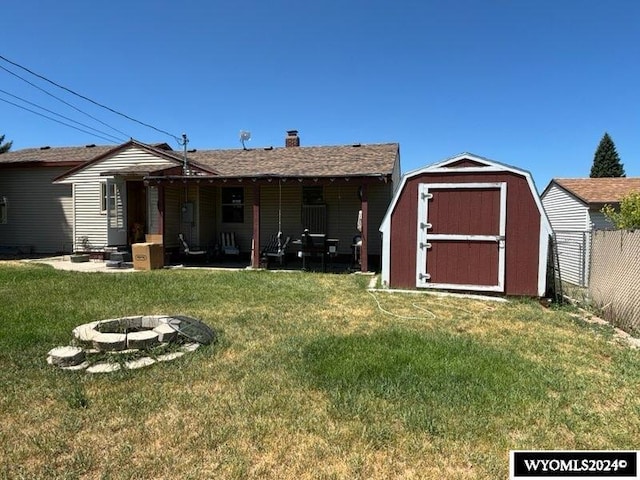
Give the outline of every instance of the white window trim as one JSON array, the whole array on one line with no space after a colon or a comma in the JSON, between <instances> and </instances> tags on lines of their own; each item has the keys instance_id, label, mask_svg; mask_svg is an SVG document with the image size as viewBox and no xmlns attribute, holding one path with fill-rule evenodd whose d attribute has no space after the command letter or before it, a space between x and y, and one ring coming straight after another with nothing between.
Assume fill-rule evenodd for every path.
<instances>
[{"instance_id":1,"label":"white window trim","mask_svg":"<svg viewBox=\"0 0 640 480\"><path fill-rule=\"evenodd\" d=\"M108 202L111 201L112 203L112 211L117 199L117 195L116 186L115 182L100 182L100 213L106 215L108 208ZM109 197L107 197L107 188L110 187L111 191Z\"/></svg>"}]
</instances>

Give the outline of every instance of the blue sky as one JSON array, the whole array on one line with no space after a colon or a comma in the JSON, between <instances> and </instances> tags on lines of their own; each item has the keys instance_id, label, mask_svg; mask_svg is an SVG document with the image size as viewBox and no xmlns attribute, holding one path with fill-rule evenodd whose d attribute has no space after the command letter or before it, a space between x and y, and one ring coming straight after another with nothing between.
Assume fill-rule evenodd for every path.
<instances>
[{"instance_id":1,"label":"blue sky","mask_svg":"<svg viewBox=\"0 0 640 480\"><path fill-rule=\"evenodd\" d=\"M588 177L595 150L605 130L612 136L628 176L640 176L640 2L628 0L500 0L414 1L405 0L223 1L111 0L107 2L25 0L3 4L0 54L60 84L134 118L178 136L186 131L191 149L239 148L239 130L252 131L249 147L283 146L286 130L298 129L303 145L399 142L403 173L467 151L531 171L540 191L552 177ZM167 141L177 150L181 147L170 137L95 107L0 60L0 64L127 135L122 135L65 105L0 69L0 89L125 140L130 136L145 142ZM44 119L0 100L0 131L15 148L112 143ZM52 116L1 92L0 97Z\"/></svg>"}]
</instances>

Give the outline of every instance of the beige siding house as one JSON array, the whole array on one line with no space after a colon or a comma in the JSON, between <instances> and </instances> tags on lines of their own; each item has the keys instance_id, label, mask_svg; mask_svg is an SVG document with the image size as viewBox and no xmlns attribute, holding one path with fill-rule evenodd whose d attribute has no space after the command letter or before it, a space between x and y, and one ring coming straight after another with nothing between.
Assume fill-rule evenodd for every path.
<instances>
[{"instance_id":1,"label":"beige siding house","mask_svg":"<svg viewBox=\"0 0 640 480\"><path fill-rule=\"evenodd\" d=\"M4 252L12 254L46 254L71 251L73 247L74 201L72 185L52 184L54 179L70 169L112 148L103 146L87 145L86 147L54 148L32 148L8 152L0 155L0 202L2 213L0 220L0 253Z\"/></svg>"},{"instance_id":2,"label":"beige siding house","mask_svg":"<svg viewBox=\"0 0 640 480\"><path fill-rule=\"evenodd\" d=\"M223 232L234 234L241 253L253 267L258 265L261 251L278 232L293 239L300 238L305 229L338 240L338 254L351 255L355 236L361 236L362 270L378 265L381 253L381 241L378 229L400 177L399 145L395 143L367 145L301 146L297 131L289 131L283 147L177 152L164 144L150 145L132 140L120 146L96 147L91 155L80 156L78 152L91 149L65 148L57 157L72 159L42 180L48 189L61 191L62 213L53 219L46 235L59 235L57 243L68 245L71 250L100 250L106 247L127 246L144 238L144 234L161 234L166 249L180 249L178 235L182 233L190 245L213 249ZM0 244L13 244L20 237L0 237ZM14 185L22 181L17 175L7 182ZM44 239L37 238L31 243L45 246ZM35 231L38 238L46 233ZM359 212L363 222L358 225Z\"/></svg>"}]
</instances>

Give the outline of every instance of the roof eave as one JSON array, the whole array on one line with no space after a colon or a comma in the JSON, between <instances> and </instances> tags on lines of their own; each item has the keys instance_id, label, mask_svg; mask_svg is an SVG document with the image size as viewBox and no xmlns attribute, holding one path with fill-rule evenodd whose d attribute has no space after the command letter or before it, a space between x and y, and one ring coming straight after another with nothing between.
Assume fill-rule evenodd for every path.
<instances>
[{"instance_id":1,"label":"roof eave","mask_svg":"<svg viewBox=\"0 0 640 480\"><path fill-rule=\"evenodd\" d=\"M153 181L186 181L209 180L258 180L262 179L266 180L273 179L302 179L306 180L323 179L327 180L336 179L348 179L346 180L360 178L386 180L391 178L392 174L383 173L361 174L343 174L321 175L293 174L277 174L257 174L235 175L176 175L158 176L150 175L144 177L144 180Z\"/></svg>"}]
</instances>

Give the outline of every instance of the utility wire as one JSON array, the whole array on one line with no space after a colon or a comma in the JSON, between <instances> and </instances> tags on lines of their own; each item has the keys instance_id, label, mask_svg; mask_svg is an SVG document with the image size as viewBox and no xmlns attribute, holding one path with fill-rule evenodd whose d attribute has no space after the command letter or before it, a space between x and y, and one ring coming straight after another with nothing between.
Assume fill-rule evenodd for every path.
<instances>
[{"instance_id":1,"label":"utility wire","mask_svg":"<svg viewBox=\"0 0 640 480\"><path fill-rule=\"evenodd\" d=\"M134 122L152 129L160 133L162 133L175 139L180 144L181 140L179 137L168 132L133 118L127 115L117 111L107 106L97 102L87 97L57 83L19 64L12 61L1 55L0 58L1 59L49 83L68 92L100 107Z\"/></svg>"},{"instance_id":2,"label":"utility wire","mask_svg":"<svg viewBox=\"0 0 640 480\"><path fill-rule=\"evenodd\" d=\"M60 98L21 76L13 72L0 64L0 69L1 69L25 82L37 89L61 102L79 112L98 122L107 127L123 135L128 138L132 137L117 129L84 111L70 103Z\"/></svg>"},{"instance_id":3,"label":"utility wire","mask_svg":"<svg viewBox=\"0 0 640 480\"><path fill-rule=\"evenodd\" d=\"M40 116L61 124L79 131L88 134L105 140L112 143L112 140L102 136L85 130L66 123L38 112L25 107L5 99L1 98L0 97L0 101L7 103Z\"/></svg>"},{"instance_id":4,"label":"utility wire","mask_svg":"<svg viewBox=\"0 0 640 480\"><path fill-rule=\"evenodd\" d=\"M117 143L122 143L123 139L112 135L108 133L94 128L89 125L83 123L55 112L25 99L10 93L4 90L0 89L0 92L13 98L35 107L52 114L69 121L89 129L102 135L108 136Z\"/></svg>"}]
</instances>

